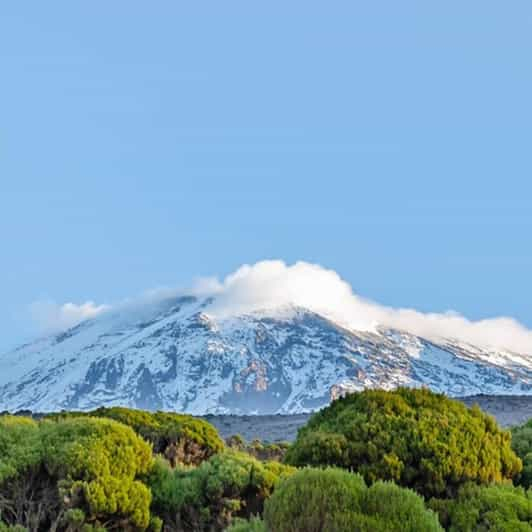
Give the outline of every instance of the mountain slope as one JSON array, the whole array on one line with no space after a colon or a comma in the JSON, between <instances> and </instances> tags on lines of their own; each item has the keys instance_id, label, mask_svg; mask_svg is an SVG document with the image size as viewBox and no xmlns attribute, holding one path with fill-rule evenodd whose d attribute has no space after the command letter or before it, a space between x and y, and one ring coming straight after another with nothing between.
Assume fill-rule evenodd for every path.
<instances>
[{"instance_id":1,"label":"mountain slope","mask_svg":"<svg viewBox=\"0 0 532 532\"><path fill-rule=\"evenodd\" d=\"M367 387L426 386L451 395L462 396L480 393L532 395L532 357L524 354L487 350L446 339L436 342L396 330L378 329L374 332L347 330L323 316L300 307L286 307L216 319L210 312L214 300L182 297L134 309L124 309L86 321L66 332L25 345L0 357L0 409L46 411L64 409L84 409L116 404L152 409L165 409L195 413L297 413L321 408L338 394Z\"/></svg>"}]
</instances>

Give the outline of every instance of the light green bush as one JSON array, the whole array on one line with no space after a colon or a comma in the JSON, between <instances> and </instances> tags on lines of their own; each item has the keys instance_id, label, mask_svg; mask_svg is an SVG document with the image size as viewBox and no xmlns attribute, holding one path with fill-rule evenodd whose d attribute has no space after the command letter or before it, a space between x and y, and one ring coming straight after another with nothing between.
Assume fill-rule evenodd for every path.
<instances>
[{"instance_id":1,"label":"light green bush","mask_svg":"<svg viewBox=\"0 0 532 532\"><path fill-rule=\"evenodd\" d=\"M78 417L95 417L112 419L130 427L139 435L152 444L154 453L165 455L175 468L176 463L197 465L214 454L221 452L224 448L224 443L214 426L207 422L189 415L163 412L150 412L120 407L103 407L87 413L77 412L68 412L49 416L55 419Z\"/></svg>"},{"instance_id":2,"label":"light green bush","mask_svg":"<svg viewBox=\"0 0 532 532\"><path fill-rule=\"evenodd\" d=\"M411 490L399 487L390 482L377 482L368 489L362 476L339 469L312 469L308 468L299 471L289 478L281 482L269 500L265 504L264 519L267 531L284 532L436 532L441 530L436 514L426 508L422 498Z\"/></svg>"},{"instance_id":3,"label":"light green bush","mask_svg":"<svg viewBox=\"0 0 532 532\"><path fill-rule=\"evenodd\" d=\"M285 462L297 466L336 466L359 472L369 484L379 480L392 480L403 486L412 488L426 496L454 494L461 485L468 481L484 484L506 481L518 474L522 466L521 462L512 450L510 433L499 428L495 420L476 407L469 409L459 402L426 390L404 388L392 392L369 390L349 395L334 402L328 407L315 414L299 432L295 443L288 450Z\"/></svg>"},{"instance_id":4,"label":"light green bush","mask_svg":"<svg viewBox=\"0 0 532 532\"><path fill-rule=\"evenodd\" d=\"M54 421L48 420L38 423L28 419L3 416L0 420L0 514L5 523L23 525L32 530L67 529L72 530L99 529L98 523L105 523L111 528L114 523L144 531L150 524L150 509L151 495L149 489L137 479L139 475L144 475L151 469L153 461L151 447L128 427L112 420L75 417Z\"/></svg>"}]
</instances>

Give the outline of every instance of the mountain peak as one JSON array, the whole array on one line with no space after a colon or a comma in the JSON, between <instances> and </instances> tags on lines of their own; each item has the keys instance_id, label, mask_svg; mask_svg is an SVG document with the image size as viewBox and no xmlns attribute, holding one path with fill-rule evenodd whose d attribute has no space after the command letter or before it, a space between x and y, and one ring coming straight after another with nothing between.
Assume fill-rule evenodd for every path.
<instances>
[{"instance_id":1,"label":"mountain peak","mask_svg":"<svg viewBox=\"0 0 532 532\"><path fill-rule=\"evenodd\" d=\"M130 306L104 313L64 332L21 347L0 357L0 408L15 410L28 408L33 410L88 409L103 405L118 405L189 412L195 414L218 413L293 413L310 411L323 407L340 394L368 387L424 386L453 395L494 394L532 394L532 363L528 356L508 351L489 349L450 339L437 341L394 328L380 326L372 330L358 330L329 315L288 301L276 306L248 308L229 313L220 311L220 301L214 296L179 296L140 306Z\"/></svg>"}]
</instances>

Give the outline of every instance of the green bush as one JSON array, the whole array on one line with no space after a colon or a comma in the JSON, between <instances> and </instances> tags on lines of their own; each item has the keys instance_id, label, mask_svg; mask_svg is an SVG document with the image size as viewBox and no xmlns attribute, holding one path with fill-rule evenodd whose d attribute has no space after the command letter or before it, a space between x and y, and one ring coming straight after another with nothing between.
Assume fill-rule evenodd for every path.
<instances>
[{"instance_id":1,"label":"green bush","mask_svg":"<svg viewBox=\"0 0 532 532\"><path fill-rule=\"evenodd\" d=\"M153 460L150 446L128 427L110 420L87 418L72 418L55 421L36 422L22 418L1 417L0 422L0 495L0 516L9 525L22 525L32 530L98 530L103 522L110 528L120 525L124 529L131 527L144 531L150 524L150 508L151 496L148 488L137 479L138 475L145 474L150 470Z\"/></svg>"},{"instance_id":2,"label":"green bush","mask_svg":"<svg viewBox=\"0 0 532 532\"><path fill-rule=\"evenodd\" d=\"M338 466L359 472L369 484L379 480L392 480L403 486L412 488L425 496L453 495L464 482L472 481L482 484L502 482L515 476L522 468L521 462L512 450L510 433L500 429L494 419L475 407L469 409L459 402L423 389L408 389L403 388L392 392L369 390L349 395L333 402L330 406L315 414L299 432L295 443L288 450L285 462L297 466Z\"/></svg>"},{"instance_id":3,"label":"green bush","mask_svg":"<svg viewBox=\"0 0 532 532\"><path fill-rule=\"evenodd\" d=\"M27 532L27 529L23 527L17 525L15 526L10 526L0 521L0 532Z\"/></svg>"},{"instance_id":4,"label":"green bush","mask_svg":"<svg viewBox=\"0 0 532 532\"><path fill-rule=\"evenodd\" d=\"M265 505L264 518L267 530L279 532L429 532L441 530L436 514L426 509L422 498L414 492L389 482L377 482L368 489L362 476L339 469L311 469L307 468L299 471L291 477L282 481Z\"/></svg>"},{"instance_id":5,"label":"green bush","mask_svg":"<svg viewBox=\"0 0 532 532\"><path fill-rule=\"evenodd\" d=\"M506 485L497 485L486 487L470 484L464 486L460 489L456 498L447 500L433 499L429 502L429 506L439 513L441 524L451 532L482 532L486 531L503 532L530 532L532 528L532 491L525 492L523 488Z\"/></svg>"},{"instance_id":6,"label":"green bush","mask_svg":"<svg viewBox=\"0 0 532 532\"><path fill-rule=\"evenodd\" d=\"M520 474L516 479L517 483L527 488L532 487L532 419L521 426L516 427L512 429L512 447L516 454L519 456L523 463L523 468Z\"/></svg>"},{"instance_id":7,"label":"green bush","mask_svg":"<svg viewBox=\"0 0 532 532\"><path fill-rule=\"evenodd\" d=\"M227 532L268 532L265 523L259 517L254 517L248 520L237 519L233 525L227 529Z\"/></svg>"},{"instance_id":8,"label":"green bush","mask_svg":"<svg viewBox=\"0 0 532 532\"><path fill-rule=\"evenodd\" d=\"M89 518L105 522L112 518L121 520L143 529L148 527L150 520L149 509L151 498L148 488L137 480L137 476L148 473L152 465L152 452L150 446L136 435L130 428L110 420L91 418L79 418L53 422L46 421L41 424L40 434L44 451L44 460L46 468L54 476L60 479L64 479L61 486L63 498L74 503L75 507L82 506Z\"/></svg>"},{"instance_id":9,"label":"green bush","mask_svg":"<svg viewBox=\"0 0 532 532\"><path fill-rule=\"evenodd\" d=\"M52 415L54 418L69 417L92 417L109 418L129 426L138 434L151 443L155 453L165 455L175 468L176 463L197 465L214 454L221 452L224 448L224 443L214 426L207 422L189 415L161 412L150 412L120 407L107 408L103 407L88 413L72 412Z\"/></svg>"},{"instance_id":10,"label":"green bush","mask_svg":"<svg viewBox=\"0 0 532 532\"><path fill-rule=\"evenodd\" d=\"M271 493L279 480L293 472L292 468L276 463L262 463L247 454L232 451L228 451L212 457L195 468L179 467L172 471L162 460L158 461L146 480L153 494L152 511L163 519L172 530L183 531L224 530L232 521L235 516L246 517L261 512L265 500Z\"/></svg>"},{"instance_id":11,"label":"green bush","mask_svg":"<svg viewBox=\"0 0 532 532\"><path fill-rule=\"evenodd\" d=\"M38 424L32 420L28 418L12 416L0 416L0 485L7 480L17 475L21 472L33 467L40 463L42 456L40 445L40 439L39 435Z\"/></svg>"}]
</instances>

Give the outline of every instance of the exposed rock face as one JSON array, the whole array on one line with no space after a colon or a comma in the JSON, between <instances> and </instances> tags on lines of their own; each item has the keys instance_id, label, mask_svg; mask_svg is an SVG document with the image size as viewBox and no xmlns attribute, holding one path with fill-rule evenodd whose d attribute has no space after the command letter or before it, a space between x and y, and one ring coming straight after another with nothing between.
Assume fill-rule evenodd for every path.
<instances>
[{"instance_id":1,"label":"exposed rock face","mask_svg":"<svg viewBox=\"0 0 532 532\"><path fill-rule=\"evenodd\" d=\"M208 310L214 301L187 297L170 300L138 310L126 310L87 321L62 334L39 340L0 357L0 409L46 411L65 409L89 409L104 405L120 405L151 409L162 409L200 414L213 413L297 413L319 409L343 393L368 387L424 386L456 396L484 393L532 395L532 356L484 349L447 340L435 342L396 330L378 330L372 333L347 330L325 318L300 307L214 319Z\"/></svg>"}]
</instances>

